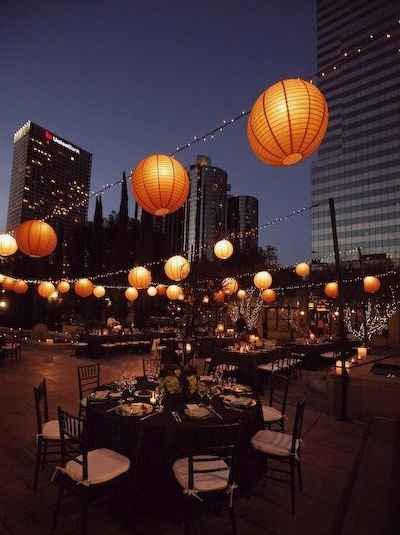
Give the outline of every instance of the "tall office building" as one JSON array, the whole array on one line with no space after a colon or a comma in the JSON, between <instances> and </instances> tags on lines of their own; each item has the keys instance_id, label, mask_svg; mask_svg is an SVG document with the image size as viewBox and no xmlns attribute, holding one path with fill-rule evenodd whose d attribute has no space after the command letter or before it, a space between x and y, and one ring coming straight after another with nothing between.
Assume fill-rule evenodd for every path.
<instances>
[{"instance_id":1,"label":"tall office building","mask_svg":"<svg viewBox=\"0 0 400 535\"><path fill-rule=\"evenodd\" d=\"M258 199L252 196L237 195L228 197L227 226L228 234L234 233L237 237L234 240L234 247L235 253L242 255L257 252L258 246Z\"/></svg>"},{"instance_id":2,"label":"tall office building","mask_svg":"<svg viewBox=\"0 0 400 535\"><path fill-rule=\"evenodd\" d=\"M388 253L395 259L400 259L400 97L399 30L400 0L317 0L317 36L318 72L324 74L319 85L328 102L330 116L328 130L312 172L312 201L320 205L313 210L312 244L313 256L319 258L332 254L333 249L330 224L328 201L330 197L335 200L339 245L341 250L346 251L360 247L364 254ZM378 34L385 36L375 42Z\"/></svg>"},{"instance_id":3,"label":"tall office building","mask_svg":"<svg viewBox=\"0 0 400 535\"><path fill-rule=\"evenodd\" d=\"M210 158L201 155L197 157L196 163L189 168L190 188L188 199L185 206L184 250L187 251L190 260L206 258L210 260L214 259L213 250L213 244L227 234L227 193L229 189L227 181L227 173L222 169L212 166Z\"/></svg>"},{"instance_id":4,"label":"tall office building","mask_svg":"<svg viewBox=\"0 0 400 535\"><path fill-rule=\"evenodd\" d=\"M61 223L65 235L76 223L84 223L87 217L92 155L85 150L44 128L28 120L14 135L14 149L8 210L7 225L8 231L14 228L20 223L29 219L39 219L52 214L48 221L57 228Z\"/></svg>"}]
</instances>

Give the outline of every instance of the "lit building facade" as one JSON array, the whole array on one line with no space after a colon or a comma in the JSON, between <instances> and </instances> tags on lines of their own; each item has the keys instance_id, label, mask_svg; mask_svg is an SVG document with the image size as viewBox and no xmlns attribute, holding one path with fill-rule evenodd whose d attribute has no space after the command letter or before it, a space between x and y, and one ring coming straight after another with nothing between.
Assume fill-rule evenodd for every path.
<instances>
[{"instance_id":1,"label":"lit building facade","mask_svg":"<svg viewBox=\"0 0 400 535\"><path fill-rule=\"evenodd\" d=\"M47 220L54 227L62 226L64 233L68 233L74 225L85 223L87 219L88 203L88 196L90 188L91 167L92 155L85 150L44 128L28 120L14 135L14 148L9 199L7 223L7 230L11 230L24 221L30 219L40 219L52 214Z\"/></svg>"},{"instance_id":2,"label":"lit building facade","mask_svg":"<svg viewBox=\"0 0 400 535\"><path fill-rule=\"evenodd\" d=\"M228 197L227 224L228 235L233 234L232 238L235 252L239 255L253 253L257 252L258 246L258 199L252 196L237 195Z\"/></svg>"},{"instance_id":3,"label":"lit building facade","mask_svg":"<svg viewBox=\"0 0 400 535\"><path fill-rule=\"evenodd\" d=\"M317 0L317 39L318 71L321 76L319 86L327 99L330 113L328 131L312 170L312 202L319 205L313 209L312 234L312 248L315 259L332 255L333 250L328 201L329 197L335 200L339 246L342 251L356 250L343 256L350 260L357 255L356 249L360 247L363 254L389 254L395 261L400 259L400 107L399 26L400 2L383 0ZM374 39L378 34L386 36L374 44ZM360 52L348 55L348 51L357 51L358 46Z\"/></svg>"}]
</instances>

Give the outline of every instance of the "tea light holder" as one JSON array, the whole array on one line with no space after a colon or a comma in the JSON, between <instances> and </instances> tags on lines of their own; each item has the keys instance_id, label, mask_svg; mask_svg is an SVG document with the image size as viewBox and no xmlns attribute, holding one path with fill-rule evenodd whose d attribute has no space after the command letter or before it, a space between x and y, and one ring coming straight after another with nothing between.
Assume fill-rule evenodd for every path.
<instances>
[{"instance_id":1,"label":"tea light holder","mask_svg":"<svg viewBox=\"0 0 400 535\"><path fill-rule=\"evenodd\" d=\"M363 346L361 346L357 348L357 360L362 360L366 358L367 356L367 351L368 351L367 347Z\"/></svg>"},{"instance_id":2,"label":"tea light holder","mask_svg":"<svg viewBox=\"0 0 400 535\"><path fill-rule=\"evenodd\" d=\"M342 375L342 360L336 360L336 365L335 372L336 370L336 375ZM345 360L345 369L346 369L348 373L349 368L350 370L351 365L350 361Z\"/></svg>"}]
</instances>

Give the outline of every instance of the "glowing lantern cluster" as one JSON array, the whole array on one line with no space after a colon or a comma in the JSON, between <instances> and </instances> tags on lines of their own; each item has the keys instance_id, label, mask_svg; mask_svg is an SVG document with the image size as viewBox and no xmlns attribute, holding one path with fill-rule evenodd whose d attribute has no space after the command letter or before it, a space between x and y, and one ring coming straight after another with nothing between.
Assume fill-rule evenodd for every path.
<instances>
[{"instance_id":1,"label":"glowing lantern cluster","mask_svg":"<svg viewBox=\"0 0 400 535\"><path fill-rule=\"evenodd\" d=\"M77 295L82 298L86 298L93 294L94 286L93 284L89 279L85 278L80 278L74 285L74 290L76 294Z\"/></svg>"},{"instance_id":2,"label":"glowing lantern cluster","mask_svg":"<svg viewBox=\"0 0 400 535\"><path fill-rule=\"evenodd\" d=\"M363 279L363 283L364 291L371 294L375 293L380 290L381 285L380 281L377 277L371 276L367 276Z\"/></svg>"},{"instance_id":3,"label":"glowing lantern cluster","mask_svg":"<svg viewBox=\"0 0 400 535\"><path fill-rule=\"evenodd\" d=\"M179 300L181 295L183 295L183 291L182 290L179 286L175 285L171 285L167 287L166 293L167 297L171 300Z\"/></svg>"},{"instance_id":4,"label":"glowing lantern cluster","mask_svg":"<svg viewBox=\"0 0 400 535\"><path fill-rule=\"evenodd\" d=\"M310 272L310 268L308 264L304 262L300 262L302 263L297 264L295 268L295 271L297 275L303 278L305 278L309 276Z\"/></svg>"},{"instance_id":5,"label":"glowing lantern cluster","mask_svg":"<svg viewBox=\"0 0 400 535\"><path fill-rule=\"evenodd\" d=\"M273 289L265 289L262 293L262 300L266 303L272 303L277 300L275 299L277 298L276 293Z\"/></svg>"},{"instance_id":6,"label":"glowing lantern cluster","mask_svg":"<svg viewBox=\"0 0 400 535\"><path fill-rule=\"evenodd\" d=\"M225 260L231 257L233 253L233 246L231 242L228 240L224 239L217 242L214 247L214 253L216 257L222 260Z\"/></svg>"},{"instance_id":7,"label":"glowing lantern cluster","mask_svg":"<svg viewBox=\"0 0 400 535\"><path fill-rule=\"evenodd\" d=\"M106 292L104 287L102 286L95 286L93 290L93 294L96 298L100 298L104 297L104 296Z\"/></svg>"},{"instance_id":8,"label":"glowing lantern cluster","mask_svg":"<svg viewBox=\"0 0 400 535\"><path fill-rule=\"evenodd\" d=\"M38 285L37 290L38 294L43 298L48 298L56 291L54 286L52 282L47 281L43 281Z\"/></svg>"},{"instance_id":9,"label":"glowing lantern cluster","mask_svg":"<svg viewBox=\"0 0 400 535\"><path fill-rule=\"evenodd\" d=\"M9 234L0 234L0 256L4 257L9 256L13 254L18 250L18 246L16 241L14 237Z\"/></svg>"},{"instance_id":10,"label":"glowing lantern cluster","mask_svg":"<svg viewBox=\"0 0 400 535\"><path fill-rule=\"evenodd\" d=\"M125 290L125 296L127 300L131 302L135 301L138 297L138 292L136 288L134 287L130 287Z\"/></svg>"},{"instance_id":11,"label":"glowing lantern cluster","mask_svg":"<svg viewBox=\"0 0 400 535\"><path fill-rule=\"evenodd\" d=\"M222 288L223 292L227 295L232 295L238 291L238 284L236 280L236 279L230 277L226 278L222 281Z\"/></svg>"},{"instance_id":12,"label":"glowing lantern cluster","mask_svg":"<svg viewBox=\"0 0 400 535\"><path fill-rule=\"evenodd\" d=\"M152 286L150 286L147 290L147 294L151 297L152 297L156 296L158 292L157 291L156 287Z\"/></svg>"},{"instance_id":13,"label":"glowing lantern cluster","mask_svg":"<svg viewBox=\"0 0 400 535\"><path fill-rule=\"evenodd\" d=\"M133 193L138 203L143 209L152 214L158 216L163 216L174 212L180 208L186 201L189 191L189 178L187 172L180 162L170 156L162 154L155 154L147 157L140 162L132 172L131 180Z\"/></svg>"},{"instance_id":14,"label":"glowing lantern cluster","mask_svg":"<svg viewBox=\"0 0 400 535\"><path fill-rule=\"evenodd\" d=\"M151 284L152 280L151 272L144 267L138 266L129 271L128 278L129 284L137 289L146 289Z\"/></svg>"},{"instance_id":15,"label":"glowing lantern cluster","mask_svg":"<svg viewBox=\"0 0 400 535\"><path fill-rule=\"evenodd\" d=\"M237 298L241 300L242 300L246 298L246 294L245 290L241 289L237 292Z\"/></svg>"},{"instance_id":16,"label":"glowing lantern cluster","mask_svg":"<svg viewBox=\"0 0 400 535\"><path fill-rule=\"evenodd\" d=\"M7 277L4 277L2 284L4 289L7 290L13 290L16 281L14 278L6 276Z\"/></svg>"},{"instance_id":17,"label":"glowing lantern cluster","mask_svg":"<svg viewBox=\"0 0 400 535\"><path fill-rule=\"evenodd\" d=\"M57 236L53 228L46 222L39 220L29 220L19 225L15 231L15 235L18 246L21 251L28 256L36 258L44 257L50 255L55 249L57 245Z\"/></svg>"},{"instance_id":18,"label":"glowing lantern cluster","mask_svg":"<svg viewBox=\"0 0 400 535\"><path fill-rule=\"evenodd\" d=\"M166 263L164 269L166 274L168 278L174 281L178 282L186 279L190 272L190 264L187 259L179 255L177 255L170 258Z\"/></svg>"},{"instance_id":19,"label":"glowing lantern cluster","mask_svg":"<svg viewBox=\"0 0 400 535\"><path fill-rule=\"evenodd\" d=\"M324 291L327 297L334 299L338 297L339 293L339 287L337 282L330 282L325 285Z\"/></svg>"},{"instance_id":20,"label":"glowing lantern cluster","mask_svg":"<svg viewBox=\"0 0 400 535\"><path fill-rule=\"evenodd\" d=\"M263 162L275 166L288 166L293 165L305 159L316 151L324 138L328 124L328 106L325 98L316 86L304 80L298 79L288 79L277 82L264 91L258 98L252 107L247 126L247 133L250 146L255 155Z\"/></svg>"},{"instance_id":21,"label":"glowing lantern cluster","mask_svg":"<svg viewBox=\"0 0 400 535\"><path fill-rule=\"evenodd\" d=\"M266 289L270 287L272 283L272 277L269 272L265 271L260 271L262 272L259 272L255 275L253 280L256 287L262 290Z\"/></svg>"},{"instance_id":22,"label":"glowing lantern cluster","mask_svg":"<svg viewBox=\"0 0 400 535\"><path fill-rule=\"evenodd\" d=\"M16 280L13 288L14 292L18 294L25 294L28 290L28 284L23 280Z\"/></svg>"},{"instance_id":23,"label":"glowing lantern cluster","mask_svg":"<svg viewBox=\"0 0 400 535\"><path fill-rule=\"evenodd\" d=\"M70 285L67 281L63 280L64 281L60 281L57 286L57 291L62 294L68 293L68 292L70 289Z\"/></svg>"}]
</instances>

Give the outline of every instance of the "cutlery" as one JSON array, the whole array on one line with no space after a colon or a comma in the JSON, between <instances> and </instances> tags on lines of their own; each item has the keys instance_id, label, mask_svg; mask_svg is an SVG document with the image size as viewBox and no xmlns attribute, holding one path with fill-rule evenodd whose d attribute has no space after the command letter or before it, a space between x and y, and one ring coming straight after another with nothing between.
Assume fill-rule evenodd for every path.
<instances>
[{"instance_id":1,"label":"cutlery","mask_svg":"<svg viewBox=\"0 0 400 535\"><path fill-rule=\"evenodd\" d=\"M161 411L154 411L154 412L144 416L145 417L141 417L140 420L142 421L157 415L161 413Z\"/></svg>"},{"instance_id":2,"label":"cutlery","mask_svg":"<svg viewBox=\"0 0 400 535\"><path fill-rule=\"evenodd\" d=\"M122 406L122 404L118 404L118 405L111 408L107 410L106 409L106 413L108 413L112 412L116 410Z\"/></svg>"},{"instance_id":3,"label":"cutlery","mask_svg":"<svg viewBox=\"0 0 400 535\"><path fill-rule=\"evenodd\" d=\"M208 407L208 408L212 414L213 414L217 417L222 421L223 421L223 417L212 407Z\"/></svg>"}]
</instances>

